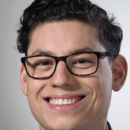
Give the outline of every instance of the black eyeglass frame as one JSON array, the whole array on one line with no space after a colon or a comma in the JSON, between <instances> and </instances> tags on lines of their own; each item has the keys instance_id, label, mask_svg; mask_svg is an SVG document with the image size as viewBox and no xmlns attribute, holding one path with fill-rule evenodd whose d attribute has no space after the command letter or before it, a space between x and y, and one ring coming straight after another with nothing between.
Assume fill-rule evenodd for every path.
<instances>
[{"instance_id":1,"label":"black eyeglass frame","mask_svg":"<svg viewBox=\"0 0 130 130\"><path fill-rule=\"evenodd\" d=\"M58 62L60 61L64 61L66 65L67 68L72 75L79 76L86 76L91 75L97 72L99 65L99 59L104 56L111 56L113 55L109 52L96 52L89 51L85 52L79 52L71 54L66 56L58 57L47 55L42 54L44 55L37 55L29 56L21 57L21 61L23 64L25 68L26 72L28 76L34 79L45 79L49 78L54 74L57 67ZM82 53L86 53L95 54L97 57L97 65L96 69L93 73L82 75L76 74L71 71L67 64L66 59L70 56L78 54L84 54ZM56 64L53 72L50 76L46 77L41 77L37 78L39 77L34 77L29 74L25 63L26 59L33 57L42 57L43 56L50 57L54 59L55 59Z\"/></svg>"}]
</instances>

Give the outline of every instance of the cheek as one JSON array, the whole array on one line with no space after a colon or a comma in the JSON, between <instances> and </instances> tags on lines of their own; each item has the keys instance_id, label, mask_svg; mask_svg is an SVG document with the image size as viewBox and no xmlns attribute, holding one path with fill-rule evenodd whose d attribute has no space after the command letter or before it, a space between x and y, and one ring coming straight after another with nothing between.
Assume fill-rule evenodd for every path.
<instances>
[{"instance_id":1,"label":"cheek","mask_svg":"<svg viewBox=\"0 0 130 130\"><path fill-rule=\"evenodd\" d=\"M81 86L87 91L89 91L90 102L92 103L93 108L97 109L95 108L99 107L100 108L101 106L107 109L110 103L112 88L112 75L110 69L110 67L106 69L102 67L98 69L97 73L95 73L95 74L82 79L80 80L82 81L78 81L82 83Z\"/></svg>"},{"instance_id":2,"label":"cheek","mask_svg":"<svg viewBox=\"0 0 130 130\"><path fill-rule=\"evenodd\" d=\"M38 106L40 105L38 105L40 100L42 99L38 97L41 97L39 96L41 91L44 87L43 83L41 84L42 83L38 80L33 79L29 78L28 77L27 84L27 96L30 108L31 108L31 110L35 109L38 110Z\"/></svg>"},{"instance_id":3,"label":"cheek","mask_svg":"<svg viewBox=\"0 0 130 130\"><path fill-rule=\"evenodd\" d=\"M86 79L82 79L79 81L80 85L81 86L83 86L81 87L87 91L89 91L90 94L94 96L95 94L95 96L98 95L102 95L110 92L111 88L111 82L110 78L108 82L108 78L109 77L105 76L100 75L100 77L97 73L97 75L90 76L85 78Z\"/></svg>"},{"instance_id":4,"label":"cheek","mask_svg":"<svg viewBox=\"0 0 130 130\"><path fill-rule=\"evenodd\" d=\"M43 82L42 85L40 80L32 79L29 77L27 79L27 92L28 96L34 96L38 95L38 94L40 91L44 86Z\"/></svg>"},{"instance_id":5,"label":"cheek","mask_svg":"<svg viewBox=\"0 0 130 130\"><path fill-rule=\"evenodd\" d=\"M27 96L29 105L32 113L35 118L38 119L40 117L39 113L41 113L40 107L40 103L42 100L39 95L40 95L41 89L45 86L42 84L41 86L41 82L38 80L28 78L27 83Z\"/></svg>"},{"instance_id":6,"label":"cheek","mask_svg":"<svg viewBox=\"0 0 130 130\"><path fill-rule=\"evenodd\" d=\"M100 67L99 72L99 76L100 74L99 78L100 82L102 85L102 90L105 91L106 94L109 93L107 94L111 93L112 89L112 73L111 68L109 64L105 64L105 63Z\"/></svg>"},{"instance_id":7,"label":"cheek","mask_svg":"<svg viewBox=\"0 0 130 130\"><path fill-rule=\"evenodd\" d=\"M97 74L95 75L97 75L95 83L95 87L94 85L93 89L95 92L95 96L96 94L95 99L96 103L94 103L98 106L101 106L105 109L109 108L111 98L112 88L112 75L110 66L108 65L103 64L103 66L100 66L100 67Z\"/></svg>"}]
</instances>

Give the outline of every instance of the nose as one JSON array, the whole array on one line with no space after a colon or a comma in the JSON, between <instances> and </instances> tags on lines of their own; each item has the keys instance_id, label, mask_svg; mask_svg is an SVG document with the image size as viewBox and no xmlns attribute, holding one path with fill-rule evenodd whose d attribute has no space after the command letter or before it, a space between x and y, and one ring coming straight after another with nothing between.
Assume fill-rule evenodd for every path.
<instances>
[{"instance_id":1,"label":"nose","mask_svg":"<svg viewBox=\"0 0 130 130\"><path fill-rule=\"evenodd\" d=\"M76 84L76 77L69 72L66 66L64 61L59 61L59 64L58 62L56 70L54 74L51 78L51 82L53 86L58 87L66 87L64 88L75 86Z\"/></svg>"}]
</instances>

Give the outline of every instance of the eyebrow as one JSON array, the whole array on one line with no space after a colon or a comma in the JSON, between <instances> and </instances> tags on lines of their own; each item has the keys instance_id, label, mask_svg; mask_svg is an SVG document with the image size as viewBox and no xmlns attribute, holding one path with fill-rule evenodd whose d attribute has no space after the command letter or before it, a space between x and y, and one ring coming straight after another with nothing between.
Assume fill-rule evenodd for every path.
<instances>
[{"instance_id":1,"label":"eyebrow","mask_svg":"<svg viewBox=\"0 0 130 130\"><path fill-rule=\"evenodd\" d=\"M82 47L84 48L79 48L75 50L71 51L70 50L70 54L81 52L91 51L95 51L91 48L89 47Z\"/></svg>"},{"instance_id":2,"label":"eyebrow","mask_svg":"<svg viewBox=\"0 0 130 130\"><path fill-rule=\"evenodd\" d=\"M32 54L32 56L37 55L42 55L55 56L55 54L49 51L46 51L42 49L39 49L35 50ZM90 51L94 51L92 48L88 47L82 47L84 48L80 48L75 50L71 50L68 54L69 55L75 53L83 52Z\"/></svg>"},{"instance_id":3,"label":"eyebrow","mask_svg":"<svg viewBox=\"0 0 130 130\"><path fill-rule=\"evenodd\" d=\"M35 50L32 54L32 56L35 55L52 55L53 57L53 53L49 51L47 51L40 49Z\"/></svg>"}]
</instances>

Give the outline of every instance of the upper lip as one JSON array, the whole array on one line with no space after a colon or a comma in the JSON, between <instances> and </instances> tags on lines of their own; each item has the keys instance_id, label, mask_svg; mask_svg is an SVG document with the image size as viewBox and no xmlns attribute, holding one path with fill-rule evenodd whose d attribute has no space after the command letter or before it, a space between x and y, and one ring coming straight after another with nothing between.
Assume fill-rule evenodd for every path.
<instances>
[{"instance_id":1,"label":"upper lip","mask_svg":"<svg viewBox=\"0 0 130 130\"><path fill-rule=\"evenodd\" d=\"M87 95L79 94L54 94L52 95L48 96L50 95L46 96L43 97L44 100L49 99L68 99L78 97L80 96L81 98L81 96L84 97Z\"/></svg>"}]
</instances>

